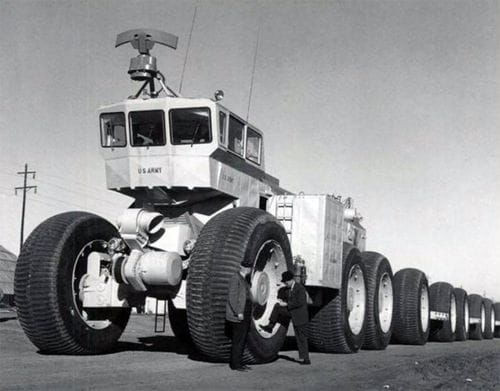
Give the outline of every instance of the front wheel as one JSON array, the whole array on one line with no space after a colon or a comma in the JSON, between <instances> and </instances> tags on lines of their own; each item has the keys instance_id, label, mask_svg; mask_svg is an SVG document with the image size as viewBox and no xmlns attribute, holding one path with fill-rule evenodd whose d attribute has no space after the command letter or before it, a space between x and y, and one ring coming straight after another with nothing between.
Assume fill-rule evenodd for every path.
<instances>
[{"instance_id":1,"label":"front wheel","mask_svg":"<svg viewBox=\"0 0 500 391\"><path fill-rule=\"evenodd\" d=\"M106 242L119 235L114 226L98 216L82 212L67 212L55 216L45 221L35 229L24 244L16 266L14 286L18 316L22 327L32 343L45 353L72 354L90 354L102 352L110 349L121 335L129 319L130 308L104 310L90 314L84 309L79 298L80 281L87 271L87 256L94 251L105 252Z\"/></svg>"},{"instance_id":2,"label":"front wheel","mask_svg":"<svg viewBox=\"0 0 500 391\"><path fill-rule=\"evenodd\" d=\"M266 326L274 306L278 301L278 291L281 275L284 271L292 269L292 259L289 241L283 226L270 214L260 209L245 207L239 207L222 212L211 219L203 228L198 238L191 258L187 281L187 319L191 337L196 348L209 360L227 362L230 354L231 340L227 334L226 313L226 305L228 298L229 282L232 276L237 273L241 264L252 265L251 288L254 300L249 318L245 320L250 322L246 346L243 356L243 362L250 363L266 362L275 359L286 337L287 328L277 324L271 333L261 329Z\"/></svg>"}]
</instances>

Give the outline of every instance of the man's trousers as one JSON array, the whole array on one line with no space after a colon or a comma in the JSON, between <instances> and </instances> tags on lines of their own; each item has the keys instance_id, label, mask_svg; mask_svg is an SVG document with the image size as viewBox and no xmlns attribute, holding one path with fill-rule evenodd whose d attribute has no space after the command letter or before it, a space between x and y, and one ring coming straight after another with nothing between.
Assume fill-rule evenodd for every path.
<instances>
[{"instance_id":1,"label":"man's trousers","mask_svg":"<svg viewBox=\"0 0 500 391\"><path fill-rule=\"evenodd\" d=\"M250 321L246 319L240 322L229 322L231 326L231 335L232 343L231 347L230 366L231 370L232 369L242 368L242 359L243 351L245 347Z\"/></svg>"},{"instance_id":2,"label":"man's trousers","mask_svg":"<svg viewBox=\"0 0 500 391\"><path fill-rule=\"evenodd\" d=\"M299 359L308 361L309 359L309 354L307 334L307 324L296 326L294 323L294 331L297 343L298 350L299 354Z\"/></svg>"}]
</instances>

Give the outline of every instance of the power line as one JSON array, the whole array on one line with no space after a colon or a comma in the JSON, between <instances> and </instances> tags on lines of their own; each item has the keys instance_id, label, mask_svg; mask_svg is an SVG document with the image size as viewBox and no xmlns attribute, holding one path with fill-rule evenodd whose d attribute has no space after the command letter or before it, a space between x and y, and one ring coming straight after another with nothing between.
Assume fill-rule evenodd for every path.
<instances>
[{"instance_id":1,"label":"power line","mask_svg":"<svg viewBox=\"0 0 500 391\"><path fill-rule=\"evenodd\" d=\"M64 191L68 192L87 198L92 198L99 201L104 202L105 202L111 205L116 206L116 204L110 201L90 195L86 193L73 190L64 187L57 184L42 180L38 179L36 181L40 183L43 183L49 186L54 186L52 187L58 188Z\"/></svg>"},{"instance_id":2,"label":"power line","mask_svg":"<svg viewBox=\"0 0 500 391\"><path fill-rule=\"evenodd\" d=\"M59 176L53 174L49 174L45 173L42 175L49 177L60 179L66 182L72 182L77 185L83 187L87 189L93 189L97 191L102 191L107 189L104 189L100 188L81 182L77 181L71 178Z\"/></svg>"},{"instance_id":3,"label":"power line","mask_svg":"<svg viewBox=\"0 0 500 391\"><path fill-rule=\"evenodd\" d=\"M38 170L39 174L44 174L41 176L45 176L54 178L62 180L66 182L71 182L75 184L76 185L83 187L87 189L93 189L97 191L102 191L107 189L100 188L78 181L73 179L69 177L64 177L52 174L48 174L40 170ZM0 175L6 175L16 177L18 175L7 172L1 172L0 170ZM4 164L1 160L0 163Z\"/></svg>"},{"instance_id":4,"label":"power line","mask_svg":"<svg viewBox=\"0 0 500 391\"><path fill-rule=\"evenodd\" d=\"M59 199L55 197L50 196L38 193L38 196L52 200L57 202L63 204L73 207L75 207L83 209L92 209L96 211L98 211L98 209L88 207L87 205L83 205L67 201ZM104 211L100 211L99 213L104 213Z\"/></svg>"},{"instance_id":5,"label":"power line","mask_svg":"<svg viewBox=\"0 0 500 391\"><path fill-rule=\"evenodd\" d=\"M24 222L25 218L26 200L26 192L33 188L36 194L37 186L27 186L27 179L28 175L32 175L32 179L36 179L35 178L36 171L28 171L28 165L29 164L25 163L24 172L17 172L18 175L24 175L24 185L21 187L15 187L15 195L17 195L17 190L23 190L23 195L22 214L21 221L20 244L20 253L22 248L24 236Z\"/></svg>"},{"instance_id":6,"label":"power line","mask_svg":"<svg viewBox=\"0 0 500 391\"><path fill-rule=\"evenodd\" d=\"M9 191L10 194L11 190L12 189L2 186L0 186L0 190L1 189L8 191Z\"/></svg>"},{"instance_id":7,"label":"power line","mask_svg":"<svg viewBox=\"0 0 500 391\"><path fill-rule=\"evenodd\" d=\"M17 177L17 175L15 174L8 173L4 172L0 172L0 175L7 175L15 177Z\"/></svg>"},{"instance_id":8,"label":"power line","mask_svg":"<svg viewBox=\"0 0 500 391\"><path fill-rule=\"evenodd\" d=\"M57 204L53 202L42 200L30 198L33 201L47 206L50 207L55 210L60 211L62 209L60 204ZM106 216L111 220L113 216L107 213L104 213L100 211L98 211L92 208L84 208L94 213Z\"/></svg>"}]
</instances>

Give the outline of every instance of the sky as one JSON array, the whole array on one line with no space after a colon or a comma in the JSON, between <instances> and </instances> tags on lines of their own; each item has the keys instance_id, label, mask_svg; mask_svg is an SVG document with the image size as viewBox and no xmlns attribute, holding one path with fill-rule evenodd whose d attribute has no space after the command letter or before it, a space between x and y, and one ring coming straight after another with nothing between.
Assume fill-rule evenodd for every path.
<instances>
[{"instance_id":1,"label":"sky","mask_svg":"<svg viewBox=\"0 0 500 391\"><path fill-rule=\"evenodd\" d=\"M22 177L16 174L27 162L37 175L27 183L39 187L28 194L25 237L46 218L67 210L93 211L112 221L130 204L130 199L106 190L103 162L99 154L97 107L122 100L138 89L127 75L129 59L136 55L129 45L114 49L116 34L129 29L143 27L160 29L180 36L177 51L157 45L153 51L170 87L178 91L186 62L181 91L183 96L211 97L217 88L225 91L224 106L246 118L255 52L255 68L249 120L265 133L266 171L280 179L282 187L295 192L351 195L367 229L367 249L385 254L395 270L413 266L425 271L432 282L443 281L500 300L500 68L499 43L500 10L498 1L421 0L309 1L92 1L0 0L0 102L0 244L18 253L22 197L14 195L13 187L22 185Z\"/></svg>"}]
</instances>

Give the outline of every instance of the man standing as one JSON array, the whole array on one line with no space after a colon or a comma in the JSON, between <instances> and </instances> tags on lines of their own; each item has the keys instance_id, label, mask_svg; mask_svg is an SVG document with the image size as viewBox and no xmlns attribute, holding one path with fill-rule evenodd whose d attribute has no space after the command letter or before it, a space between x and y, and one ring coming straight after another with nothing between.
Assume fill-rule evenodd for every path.
<instances>
[{"instance_id":1,"label":"man standing","mask_svg":"<svg viewBox=\"0 0 500 391\"><path fill-rule=\"evenodd\" d=\"M282 280L290 289L288 303L288 310L291 316L297 343L299 354L299 361L301 365L310 365L307 335L307 324L309 320L306 291L303 285L295 281L293 273L289 271L282 273Z\"/></svg>"},{"instance_id":2,"label":"man standing","mask_svg":"<svg viewBox=\"0 0 500 391\"><path fill-rule=\"evenodd\" d=\"M242 357L246 342L247 333L249 328L251 311L250 290L249 285L246 280L246 276L251 272L251 268L247 266L241 265L239 272L233 275L229 283L228 300L226 306L226 319L231 327L231 336L232 340L230 362L230 368L234 370L245 371L252 368L242 364Z\"/></svg>"}]
</instances>

